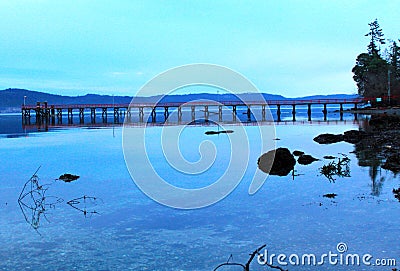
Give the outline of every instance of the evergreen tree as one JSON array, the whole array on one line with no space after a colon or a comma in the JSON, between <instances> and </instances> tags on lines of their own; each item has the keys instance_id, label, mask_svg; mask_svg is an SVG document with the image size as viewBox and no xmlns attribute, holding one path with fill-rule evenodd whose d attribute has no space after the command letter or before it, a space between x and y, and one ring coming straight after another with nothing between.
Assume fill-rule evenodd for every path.
<instances>
[{"instance_id":1,"label":"evergreen tree","mask_svg":"<svg viewBox=\"0 0 400 271\"><path fill-rule=\"evenodd\" d=\"M380 27L377 19L376 18L373 22L369 23L370 29L369 33L368 33L364 36L370 36L371 38L370 44L368 46L368 51L370 55L378 55L380 51L380 46L376 44L378 44L382 45L385 44L384 33L383 35L382 30Z\"/></svg>"},{"instance_id":2,"label":"evergreen tree","mask_svg":"<svg viewBox=\"0 0 400 271\"><path fill-rule=\"evenodd\" d=\"M389 58L388 62L390 63L390 77L391 95L400 95L400 48L394 40L390 48Z\"/></svg>"},{"instance_id":3,"label":"evergreen tree","mask_svg":"<svg viewBox=\"0 0 400 271\"><path fill-rule=\"evenodd\" d=\"M396 79L400 79L400 48L394 40L392 43L391 49L390 47L389 60L390 64L392 73L394 73L394 77L395 75ZM399 41L400 43L400 40Z\"/></svg>"},{"instance_id":4,"label":"evergreen tree","mask_svg":"<svg viewBox=\"0 0 400 271\"><path fill-rule=\"evenodd\" d=\"M352 70L354 74L353 78L357 85L359 94L365 97L377 97L386 95L388 86L388 74L389 64L380 54L380 45L385 44L385 40L383 37L382 29L380 29L377 19L370 23L369 22L370 32L364 36L370 36L371 40L368 46L368 53L363 53L358 56L356 60L356 64Z\"/></svg>"},{"instance_id":5,"label":"evergreen tree","mask_svg":"<svg viewBox=\"0 0 400 271\"><path fill-rule=\"evenodd\" d=\"M369 64L371 61L371 57L368 53L363 53L358 56L356 60L356 64L352 70L354 74L353 78L357 85L358 89L358 94L362 96L364 96L366 91L367 83L366 85L368 74L368 68Z\"/></svg>"},{"instance_id":6,"label":"evergreen tree","mask_svg":"<svg viewBox=\"0 0 400 271\"><path fill-rule=\"evenodd\" d=\"M387 83L388 63L377 54L371 55L366 53L362 53L357 57L356 64L352 71L354 74L353 78L357 84L358 89L358 93L362 96L367 97L374 97L385 96L387 92Z\"/></svg>"}]
</instances>

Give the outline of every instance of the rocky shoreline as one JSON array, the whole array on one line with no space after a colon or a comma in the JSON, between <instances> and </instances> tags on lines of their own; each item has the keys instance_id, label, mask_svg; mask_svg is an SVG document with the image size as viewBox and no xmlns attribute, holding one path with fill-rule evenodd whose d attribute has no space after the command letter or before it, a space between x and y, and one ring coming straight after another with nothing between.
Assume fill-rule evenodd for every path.
<instances>
[{"instance_id":1,"label":"rocky shoreline","mask_svg":"<svg viewBox=\"0 0 400 271\"><path fill-rule=\"evenodd\" d=\"M331 134L327 133L319 135L312 140L320 144L331 144L344 141L355 145L354 153L358 159L360 166L380 167L384 169L389 170L396 174L400 172L400 116L383 114L373 115L360 130L351 130L347 131L342 134ZM303 165L307 165L319 160L301 151L296 150L292 153L286 148L279 148L270 151L260 156L257 163L261 170L272 175L285 176L289 174L294 168L296 161L295 157L297 156L297 162ZM336 159L336 157L330 156L324 156L324 159Z\"/></svg>"},{"instance_id":2,"label":"rocky shoreline","mask_svg":"<svg viewBox=\"0 0 400 271\"><path fill-rule=\"evenodd\" d=\"M361 130L353 130L347 131L343 134L322 134L314 138L314 141L320 144L330 144L342 141L354 144L355 146L355 151L354 151L362 166L367 166L372 162L375 166L377 163L384 169L386 169L396 173L400 172L400 116L384 114L382 115L372 115L366 126Z\"/></svg>"}]
</instances>

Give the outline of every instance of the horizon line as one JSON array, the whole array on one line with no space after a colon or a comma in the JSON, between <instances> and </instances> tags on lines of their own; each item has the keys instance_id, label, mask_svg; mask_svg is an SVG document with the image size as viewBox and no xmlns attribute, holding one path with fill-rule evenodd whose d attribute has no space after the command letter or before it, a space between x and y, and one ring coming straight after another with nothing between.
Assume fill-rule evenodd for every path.
<instances>
[{"instance_id":1,"label":"horizon line","mask_svg":"<svg viewBox=\"0 0 400 271\"><path fill-rule=\"evenodd\" d=\"M160 96L176 96L199 95L239 95L264 94L269 95L280 96L286 99L293 99L306 97L319 96L332 96L336 95L357 96L361 96L357 93L350 93L352 94L344 93L322 94L315 94L303 96L291 97L287 97L281 94L270 93L266 92L252 92L230 93L210 93L206 92L196 93L191 93L169 94L157 94L150 96L140 96L130 95L116 94L118 95L111 94L89 93L84 94L80 95L67 95L51 93L46 91L33 90L21 88L8 88L0 90L1 91L12 90L23 91L34 92L65 97L81 97L91 95L115 97L139 97L148 98Z\"/></svg>"}]
</instances>

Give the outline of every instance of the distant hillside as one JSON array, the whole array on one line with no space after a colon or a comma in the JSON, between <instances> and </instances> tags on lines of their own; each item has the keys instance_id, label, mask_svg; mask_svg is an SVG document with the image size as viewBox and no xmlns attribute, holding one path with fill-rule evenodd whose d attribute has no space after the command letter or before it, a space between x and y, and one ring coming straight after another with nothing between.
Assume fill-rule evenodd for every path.
<instances>
[{"instance_id":1,"label":"distant hillside","mask_svg":"<svg viewBox=\"0 0 400 271\"><path fill-rule=\"evenodd\" d=\"M16 107L20 108L24 101L24 96L26 96L26 104L34 104L38 101L46 101L50 104L73 104L96 103L113 103L113 97L108 95L89 94L82 96L74 96L76 97L57 95L40 92L21 89L7 89L5 90L0 90L0 108ZM124 96L114 96L115 103L129 103L133 97Z\"/></svg>"},{"instance_id":2,"label":"distant hillside","mask_svg":"<svg viewBox=\"0 0 400 271\"><path fill-rule=\"evenodd\" d=\"M46 101L50 104L110 104L114 102L118 104L123 103L130 103L132 97L126 96L114 96L107 95L89 94L82 96L67 96L57 95L22 89L7 89L3 90L0 90L0 112L19 112L21 106L24 100L24 96L26 96L26 104L34 104L38 101ZM143 102L153 102L158 101L162 98L162 102L170 102L175 101L182 102L186 102L199 99L205 99L221 101L236 101L240 99L249 101L250 100L255 100L258 94L247 93L236 96L232 94L213 94L203 93L201 94L173 95L166 96L136 97L135 100ZM285 98L284 96L264 93L263 96L265 100L306 99L323 99L331 98L333 99L352 98L359 97L356 95L337 94L333 95L319 95L296 98Z\"/></svg>"},{"instance_id":3,"label":"distant hillside","mask_svg":"<svg viewBox=\"0 0 400 271\"><path fill-rule=\"evenodd\" d=\"M315 95L302 97L294 98L291 99L295 99L300 100L315 99L351 99L355 98L360 97L359 95L355 94L331 94L329 95Z\"/></svg>"}]
</instances>

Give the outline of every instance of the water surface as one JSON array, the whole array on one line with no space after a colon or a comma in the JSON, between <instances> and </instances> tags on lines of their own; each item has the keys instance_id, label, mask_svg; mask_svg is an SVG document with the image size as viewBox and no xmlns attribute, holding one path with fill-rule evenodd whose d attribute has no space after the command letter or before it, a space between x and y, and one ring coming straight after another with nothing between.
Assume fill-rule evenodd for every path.
<instances>
[{"instance_id":1,"label":"water surface","mask_svg":"<svg viewBox=\"0 0 400 271\"><path fill-rule=\"evenodd\" d=\"M177 210L158 204L143 194L132 180L126 168L122 150L122 127L93 129L81 128L51 130L45 133L29 132L2 125L2 134L7 135L17 134L22 136L4 136L0 138L1 170L0 200L0 270L210 270L226 260L232 253L235 261L246 262L249 253L264 243L271 253L313 253L320 254L335 250L338 242L345 242L352 253L369 253L378 258L397 258L400 251L398 239L400 224L398 218L400 204L393 196L392 189L400 187L399 179L390 172L380 170L375 180L371 180L369 167L358 167L359 162L353 153L354 146L344 142L328 145L319 145L311 139L322 132L340 133L350 129L358 129L359 124L349 119L345 122L286 124L276 126L277 147L286 147L292 150L301 150L322 160L307 166L296 165L294 174L283 177L270 176L260 190L250 197L248 190L252 177L251 172L257 171L257 158L261 155L255 148L250 151L249 168L239 186L227 197L214 205L196 210ZM206 184L223 171L230 153L227 135L207 136L203 133L211 127L195 126L186 128L179 141L186 159L193 161L199 158L198 142L211 139L218 151L217 161L208 172L196 179L195 185ZM46 206L46 210L40 217L39 229L35 230L25 219L17 200L23 186L40 165L38 175L42 184L50 184L46 193L49 200L62 199L61 203ZM322 158L326 155L340 156L341 152L350 158L351 178L336 178L336 182L331 182L319 173L319 168L331 161ZM172 183L179 184L179 174L165 163L161 151L155 147L151 157L157 164L157 169ZM287 266L288 270L350 270L345 267L324 265L316 267ZM79 206L87 211L86 216L83 212L71 207L67 202L83 196L96 197ZM66 172L81 175L79 180L69 183L54 180ZM149 139L158 142L162 127L139 128L148 130ZM256 131L257 127L249 125L246 129L250 138ZM337 193L337 197L333 200L322 196L328 193ZM267 270L254 262L251 270ZM1 121L19 122L3 115ZM186 181L180 185L189 187L195 183ZM390 270L375 267L370 270ZM226 268L220 270L240 270Z\"/></svg>"}]
</instances>

